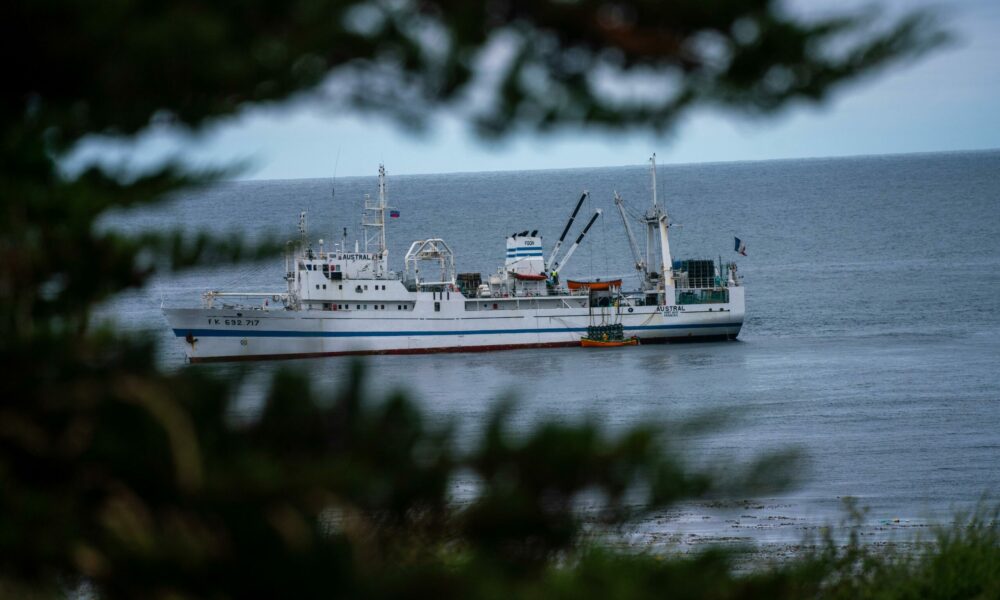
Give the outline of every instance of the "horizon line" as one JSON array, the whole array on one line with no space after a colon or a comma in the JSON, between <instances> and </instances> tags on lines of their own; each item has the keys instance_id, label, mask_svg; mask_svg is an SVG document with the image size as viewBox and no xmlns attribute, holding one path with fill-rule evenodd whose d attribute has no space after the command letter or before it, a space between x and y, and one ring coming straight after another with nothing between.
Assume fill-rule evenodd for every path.
<instances>
[{"instance_id":1,"label":"horizon line","mask_svg":"<svg viewBox=\"0 0 1000 600\"><path fill-rule=\"evenodd\" d=\"M658 167L666 166L723 165L747 163L764 163L827 160L886 157L902 157L944 154L964 154L1000 152L1000 147L952 150L944 150L862 154L837 154L800 157L789 157L758 159L739 159L697 162L658 162ZM639 163L626 163L628 164L594 166L511 169L429 172L395 173L392 177L409 177L493 173L525 173L545 171L566 171L600 169L608 169L643 166ZM356 175L296 177L262 178L251 177L243 178L223 179L218 181L232 183L279 181L299 181L329 179L346 179L376 177L378 173L371 175ZM387 174L391 172L387 168Z\"/></svg>"}]
</instances>

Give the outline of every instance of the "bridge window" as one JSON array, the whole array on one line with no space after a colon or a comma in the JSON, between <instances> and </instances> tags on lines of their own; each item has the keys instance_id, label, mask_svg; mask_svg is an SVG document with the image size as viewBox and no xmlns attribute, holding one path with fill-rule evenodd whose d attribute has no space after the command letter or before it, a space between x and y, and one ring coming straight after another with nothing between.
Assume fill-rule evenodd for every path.
<instances>
[{"instance_id":1,"label":"bridge window","mask_svg":"<svg viewBox=\"0 0 1000 600\"><path fill-rule=\"evenodd\" d=\"M439 312L440 310L440 302L434 302L434 308L435 312Z\"/></svg>"}]
</instances>

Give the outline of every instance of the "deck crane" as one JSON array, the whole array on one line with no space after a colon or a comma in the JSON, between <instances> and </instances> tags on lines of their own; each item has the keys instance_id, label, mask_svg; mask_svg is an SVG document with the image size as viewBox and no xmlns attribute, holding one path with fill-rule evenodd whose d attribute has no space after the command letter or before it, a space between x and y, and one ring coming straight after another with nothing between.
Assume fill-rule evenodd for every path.
<instances>
[{"instance_id":1,"label":"deck crane","mask_svg":"<svg viewBox=\"0 0 1000 600\"><path fill-rule=\"evenodd\" d=\"M635 267L642 275L643 283L648 279L647 269L646 264L642 257L624 209L624 201L616 190L614 193L614 201L621 217L635 262Z\"/></svg>"},{"instance_id":2,"label":"deck crane","mask_svg":"<svg viewBox=\"0 0 1000 600\"><path fill-rule=\"evenodd\" d=\"M544 265L546 271L549 271L554 262L559 250L577 215L585 199L589 196L589 192L584 190L564 229L561 236L554 246L549 258Z\"/></svg>"},{"instance_id":3,"label":"deck crane","mask_svg":"<svg viewBox=\"0 0 1000 600\"><path fill-rule=\"evenodd\" d=\"M586 226L561 260L556 260L551 266L551 272L556 272L566 264L588 232L594 223L603 212L602 209L598 208Z\"/></svg>"}]
</instances>

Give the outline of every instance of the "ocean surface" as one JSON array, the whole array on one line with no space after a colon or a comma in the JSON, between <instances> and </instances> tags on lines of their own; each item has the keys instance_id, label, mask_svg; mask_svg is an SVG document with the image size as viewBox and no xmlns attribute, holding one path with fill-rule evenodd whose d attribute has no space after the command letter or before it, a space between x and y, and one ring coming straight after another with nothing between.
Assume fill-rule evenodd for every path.
<instances>
[{"instance_id":1,"label":"ocean surface","mask_svg":"<svg viewBox=\"0 0 1000 600\"><path fill-rule=\"evenodd\" d=\"M570 420L596 418L614 430L639 422L675 423L710 412L726 416L719 429L683 436L683 447L698 459L737 463L771 450L798 448L809 458L797 484L785 493L762 499L739 499L730 506L691 503L635 530L638 544L675 537L788 542L842 515L841 497L852 496L869 509L865 524L879 533L936 523L1000 496L1000 151L659 166L657 191L670 213L673 257L737 259L747 291L747 318L738 342L643 346L603 352L566 348L463 354L369 357L370 387L377 396L395 388L409 391L434 421L455 423L466 442L473 439L498 399L511 396L519 402L513 429L525 432L541 419ZM388 162L390 203L402 213L388 228L391 267L399 270L411 240L442 236L456 252L458 271L492 273L503 260L505 235L527 229L540 229L549 252L582 190L591 192L575 229L599 206L604 213L561 276L631 276L632 259L612 195L619 190L633 213L649 206L651 189L648 165L592 169L395 176ZM153 209L114 215L107 224L132 231L170 227L295 238L299 211L307 211L310 237L339 242L344 226L356 240L363 194L376 194L376 164L370 177L231 182L188 193ZM283 262L280 257L265 263L214 268L156 280L145 290L119 298L104 311L125 328L152 330L162 338L164 363L182 369L183 345L169 334L159 304L197 305L204 289L282 291ZM294 361L322 386L337 387L350 358ZM251 364L241 410L253 413L273 363ZM746 241L747 257L733 254L734 235Z\"/></svg>"}]
</instances>

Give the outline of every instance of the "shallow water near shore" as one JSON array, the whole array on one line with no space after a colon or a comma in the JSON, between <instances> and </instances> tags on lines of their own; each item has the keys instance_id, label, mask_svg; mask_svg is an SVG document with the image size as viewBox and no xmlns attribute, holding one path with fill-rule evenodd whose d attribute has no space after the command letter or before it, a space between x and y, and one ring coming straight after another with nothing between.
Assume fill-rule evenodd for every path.
<instances>
[{"instance_id":1,"label":"shallow water near shore","mask_svg":"<svg viewBox=\"0 0 1000 600\"><path fill-rule=\"evenodd\" d=\"M636 539L739 538L766 544L792 542L819 525L841 518L841 497L852 496L871 509L867 517L872 533L921 528L1000 495L1000 151L719 164L660 166L658 191L676 224L671 241L675 258L737 258L747 291L747 320L738 342L644 346L611 350L545 349L485 353L368 357L369 387L377 397L396 389L410 392L433 422L455 422L464 444L473 439L498 398L512 395L519 403L512 430L525 431L540 419L576 420L590 417L616 430L638 422L675 422L710 412L726 417L718 430L684 436L682 448L693 456L740 462L768 450L800 448L809 458L797 486L782 494L719 508L703 503L682 506L637 528ZM526 229L540 229L549 250L583 188L591 192L587 213L600 206L605 212L563 276L630 276L632 260L611 197L616 189L636 211L649 203L648 169L642 166L575 170L394 176L389 162L391 204L402 212L389 229L391 267L401 269L404 250L414 238L443 236L456 252L459 271L492 272L502 259L504 235ZM362 194L376 192L373 176L338 179L331 199L331 179L226 183L189 193L156 209L113 217L108 224L132 230L169 226L294 237L299 210L308 210L312 237L339 238L342 226L356 232ZM159 303L196 305L205 289L282 290L281 258L265 263L205 270L155 281L147 290L118 299L106 311L126 328L154 330L163 342L163 361L176 367L183 363L182 343L168 334ZM309 371L319 386L335 388L344 380L349 358L285 362ZM248 365L246 412L250 412L273 363ZM731 252L734 234L748 243L748 258Z\"/></svg>"}]
</instances>

